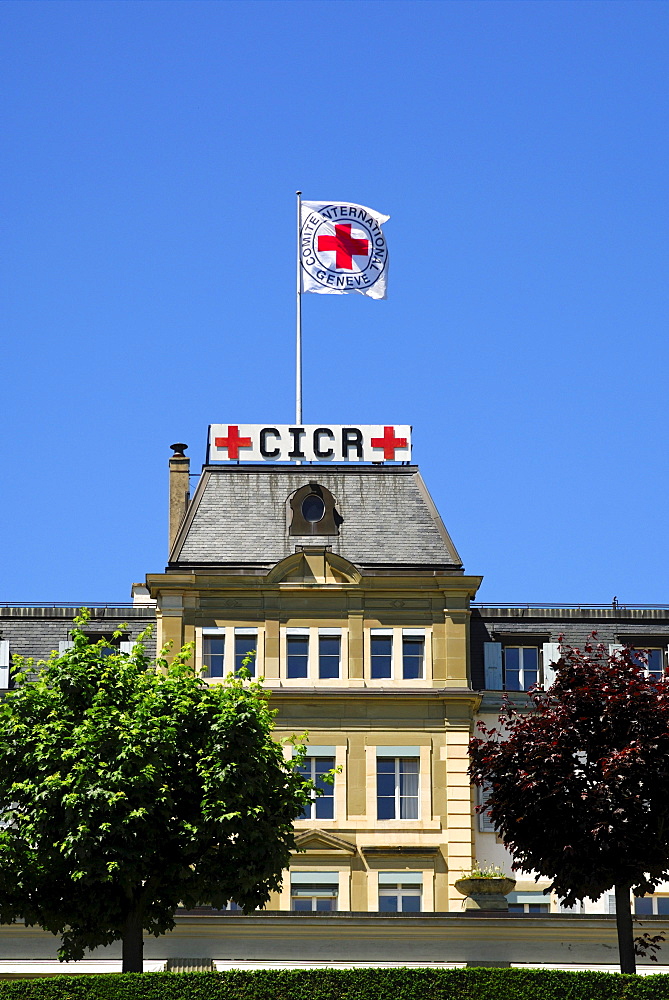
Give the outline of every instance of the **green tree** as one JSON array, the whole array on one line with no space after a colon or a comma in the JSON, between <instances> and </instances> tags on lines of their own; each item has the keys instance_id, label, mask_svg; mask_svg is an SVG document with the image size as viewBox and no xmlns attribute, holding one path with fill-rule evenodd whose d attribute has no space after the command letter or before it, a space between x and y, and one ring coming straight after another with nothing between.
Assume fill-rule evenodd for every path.
<instances>
[{"instance_id":1,"label":"green tree","mask_svg":"<svg viewBox=\"0 0 669 1000\"><path fill-rule=\"evenodd\" d=\"M16 691L10 692L0 708L0 920L7 923L19 918L61 936L60 959L76 960L87 950L122 939L124 971L142 971L143 930L158 936L173 928L175 908L206 903L221 907L232 898L247 912L263 905L280 885L282 870L289 866L294 822L309 799L312 787L298 773L301 755L285 761L281 745L272 739L273 717L266 692L248 676L228 677L225 683L209 685L189 665L192 649L186 646L169 665L163 655L151 662L140 639L129 654L110 649L104 641L91 643L80 627L73 630L73 647L45 661L35 681L25 677L32 664L24 660ZM74 623L85 625L86 611Z\"/></svg>"}]
</instances>

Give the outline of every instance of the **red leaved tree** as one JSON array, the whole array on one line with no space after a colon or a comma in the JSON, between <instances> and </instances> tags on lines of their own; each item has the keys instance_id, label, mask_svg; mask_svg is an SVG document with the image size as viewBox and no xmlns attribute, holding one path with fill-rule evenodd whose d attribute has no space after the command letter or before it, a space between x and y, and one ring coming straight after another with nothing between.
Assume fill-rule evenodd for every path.
<instances>
[{"instance_id":1,"label":"red leaved tree","mask_svg":"<svg viewBox=\"0 0 669 1000\"><path fill-rule=\"evenodd\" d=\"M533 872L552 880L551 888L569 905L585 898L596 899L614 886L621 972L636 972L630 896L649 893L669 875L669 682L648 676L641 655L627 647L609 654L601 644L588 643L583 650L563 646L563 654L556 666L556 680L547 693L538 688L529 693L534 709L523 714L507 704L500 719L501 729L479 726L482 736L470 740L470 775L474 784L489 788L486 807L497 830L514 859L514 868Z\"/></svg>"}]
</instances>

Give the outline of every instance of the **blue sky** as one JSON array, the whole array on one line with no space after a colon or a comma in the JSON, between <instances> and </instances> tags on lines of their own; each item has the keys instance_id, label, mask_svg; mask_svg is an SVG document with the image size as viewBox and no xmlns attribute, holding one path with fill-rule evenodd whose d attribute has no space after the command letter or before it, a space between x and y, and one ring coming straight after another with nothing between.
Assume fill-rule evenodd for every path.
<instances>
[{"instance_id":1,"label":"blue sky","mask_svg":"<svg viewBox=\"0 0 669 1000\"><path fill-rule=\"evenodd\" d=\"M167 463L171 441L187 441L195 470L201 465L209 422L290 422L293 418L294 196L355 201L389 214L390 297L381 303L359 296L304 296L304 420L308 423L412 423L415 457L469 572L484 574L483 601L658 604L667 602L667 313L669 4L643 2L257 2L33 2L0 5L0 85L3 95L0 207L2 218L2 445L0 601L127 601L131 582L163 568L166 560Z\"/></svg>"}]
</instances>

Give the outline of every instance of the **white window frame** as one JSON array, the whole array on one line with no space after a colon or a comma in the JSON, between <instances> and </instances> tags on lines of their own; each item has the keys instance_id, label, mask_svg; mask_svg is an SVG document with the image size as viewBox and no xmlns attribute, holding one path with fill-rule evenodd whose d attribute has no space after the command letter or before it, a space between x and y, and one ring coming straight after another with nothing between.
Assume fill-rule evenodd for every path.
<instances>
[{"instance_id":1,"label":"white window frame","mask_svg":"<svg viewBox=\"0 0 669 1000\"><path fill-rule=\"evenodd\" d=\"M229 650L229 643L225 628L214 629L212 628L203 628L201 636L201 672L205 679L211 681L222 681L230 671L226 669L227 665ZM205 644L208 639L215 639L222 638L223 642L223 666L221 675L209 675L209 666L205 661Z\"/></svg>"},{"instance_id":2,"label":"white window frame","mask_svg":"<svg viewBox=\"0 0 669 1000\"><path fill-rule=\"evenodd\" d=\"M252 676L258 676L258 668L257 664L258 652L258 627L252 627L234 626L233 630L231 656L233 665L233 670L237 670L236 657L236 641L237 637L250 636L255 637L255 643L256 655L253 661L253 671Z\"/></svg>"},{"instance_id":3,"label":"white window frame","mask_svg":"<svg viewBox=\"0 0 669 1000\"><path fill-rule=\"evenodd\" d=\"M401 633L401 648L400 652L401 660L401 675L403 681L420 681L425 680L426 671L427 649L427 643L426 630L423 628L402 628ZM422 674L417 678L404 678L404 659L405 639L413 639L421 638L423 640L422 645Z\"/></svg>"},{"instance_id":4,"label":"white window frame","mask_svg":"<svg viewBox=\"0 0 669 1000\"><path fill-rule=\"evenodd\" d=\"M368 680L374 684L382 684L386 681L395 679L395 646L394 629L390 628L370 628L367 635L367 639L368 647L366 659L368 666L366 672ZM389 678L372 678L372 639L376 637L385 638L391 638L391 670Z\"/></svg>"},{"instance_id":5,"label":"white window frame","mask_svg":"<svg viewBox=\"0 0 669 1000\"><path fill-rule=\"evenodd\" d=\"M379 912L379 890L386 888L391 879L396 883L420 885L422 890L421 913L427 913L434 912L435 905L434 896L435 873L433 868L425 869L397 871L390 872L385 869L370 870L368 876L368 907L370 912Z\"/></svg>"},{"instance_id":6,"label":"white window frame","mask_svg":"<svg viewBox=\"0 0 669 1000\"><path fill-rule=\"evenodd\" d=\"M385 837L389 830L415 830L418 822L424 830L442 830L442 818L433 815L432 763L433 749L431 740L414 746L406 746L386 745L380 741L374 745L367 744L365 749L366 763L366 782L365 813L367 826L377 831L382 831ZM419 819L379 820L377 808L377 758L380 756L419 757Z\"/></svg>"},{"instance_id":7,"label":"white window frame","mask_svg":"<svg viewBox=\"0 0 669 1000\"><path fill-rule=\"evenodd\" d=\"M280 684L287 687L296 686L341 686L342 682L348 679L348 630L342 627L318 626L282 626L280 630ZM340 651L339 676L335 678L319 678L319 661L320 637L338 637L340 641ZM289 636L306 636L308 640L307 676L300 678L291 678L287 677L288 656L287 649Z\"/></svg>"},{"instance_id":8,"label":"white window frame","mask_svg":"<svg viewBox=\"0 0 669 1000\"><path fill-rule=\"evenodd\" d=\"M404 871L396 872L383 871L378 873L378 912L424 912L423 871ZM397 911L381 911L380 902L382 897L392 895L397 896L399 905ZM403 911L401 907L401 900L404 895L414 898L419 898L420 903L418 911Z\"/></svg>"},{"instance_id":9,"label":"white window frame","mask_svg":"<svg viewBox=\"0 0 669 1000\"><path fill-rule=\"evenodd\" d=\"M536 654L536 683L540 684L542 680L541 646L530 644L523 645L515 643L503 644L503 680L504 690L514 690L507 687L507 675L506 658L507 650L511 649L515 649L519 650L519 693L529 691L529 687L525 685L525 669L523 665L524 655L524 650L529 649L534 650ZM535 673L533 669L531 672Z\"/></svg>"},{"instance_id":10,"label":"white window frame","mask_svg":"<svg viewBox=\"0 0 669 1000\"><path fill-rule=\"evenodd\" d=\"M328 892L325 890L320 894L314 889L312 895L293 893L291 888L291 912L320 912L331 913L338 912L339 908L339 896L338 892L334 893L332 891ZM294 898L310 899L311 905L311 910L303 910L299 911L294 908L293 903ZM317 899L334 899L335 906L328 910L324 910L318 911L317 906Z\"/></svg>"},{"instance_id":11,"label":"white window frame","mask_svg":"<svg viewBox=\"0 0 669 1000\"><path fill-rule=\"evenodd\" d=\"M661 662L659 675L653 671L649 670L647 664L644 665L644 675L649 678L653 678L657 680L661 680L666 677L667 661L667 651L666 647L654 646L638 646L631 647L633 651L642 654L655 651L659 652Z\"/></svg>"},{"instance_id":12,"label":"white window frame","mask_svg":"<svg viewBox=\"0 0 669 1000\"><path fill-rule=\"evenodd\" d=\"M10 674L10 647L9 640L5 639L0 639L0 690L6 690L9 688Z\"/></svg>"},{"instance_id":13,"label":"white window frame","mask_svg":"<svg viewBox=\"0 0 669 1000\"><path fill-rule=\"evenodd\" d=\"M420 748L414 747L390 746L390 747L376 747L376 769L374 794L375 804L375 815L377 823L384 824L402 822L417 823L421 818L421 794L422 790L421 771L421 761ZM378 759L394 760L394 793L395 817L381 819L378 815L378 806L379 798L376 783L378 776ZM417 790L416 795L417 817L401 817L400 772L400 760L411 759L417 761Z\"/></svg>"},{"instance_id":14,"label":"white window frame","mask_svg":"<svg viewBox=\"0 0 669 1000\"><path fill-rule=\"evenodd\" d=\"M302 884L311 885L338 886L336 912L348 911L350 907L350 866L345 866L330 867L327 871L317 870L292 869L284 875L280 901L280 910L292 911L293 887Z\"/></svg>"},{"instance_id":15,"label":"white window frame","mask_svg":"<svg viewBox=\"0 0 669 1000\"><path fill-rule=\"evenodd\" d=\"M365 677L366 683L374 686L401 685L405 686L412 684L423 685L432 680L432 629L425 627L372 627L365 629L364 642ZM390 637L392 641L391 652L391 676L387 678L372 678L372 637L382 637ZM423 638L423 653L422 676L418 678L404 678L403 673L404 637Z\"/></svg>"},{"instance_id":16,"label":"white window frame","mask_svg":"<svg viewBox=\"0 0 669 1000\"><path fill-rule=\"evenodd\" d=\"M343 628L325 628L319 627L316 642L317 648L315 651L317 661L318 681L340 681L342 677L343 643ZM320 642L321 638L335 638L339 639L339 652L338 671L336 677L332 678L322 678L320 675Z\"/></svg>"},{"instance_id":17,"label":"white window frame","mask_svg":"<svg viewBox=\"0 0 669 1000\"><path fill-rule=\"evenodd\" d=\"M329 758L333 760L333 767L337 767L337 752L338 748L334 746L309 746L305 758L305 763L309 762L311 766L311 780L315 781L315 761L324 758ZM337 817L337 799L338 783L337 776L331 788L332 792L333 816L331 819L324 819L316 816L316 803L319 796L314 796L311 802L309 817L297 817L303 822L310 822L329 823L334 821Z\"/></svg>"},{"instance_id":18,"label":"white window frame","mask_svg":"<svg viewBox=\"0 0 669 1000\"><path fill-rule=\"evenodd\" d=\"M322 756L335 757L335 767L339 769L335 778L334 786L334 811L335 819L331 820L320 819L316 820L310 819L297 819L296 823L305 825L307 829L311 826L327 827L347 819L346 780L347 748L347 742L335 745L322 745L312 744L307 746L306 756ZM285 747L284 751L290 758L294 755L292 747Z\"/></svg>"},{"instance_id":19,"label":"white window frame","mask_svg":"<svg viewBox=\"0 0 669 1000\"><path fill-rule=\"evenodd\" d=\"M208 682L219 683L228 675L235 672L235 636L239 635L256 636L256 653L254 665L254 680L262 676L263 667L264 630L261 626L253 625L244 626L232 625L224 626L208 626L198 629L196 633L196 667L198 671ZM209 677L205 675L206 666L204 662L204 646L205 638L223 637L224 645L223 676Z\"/></svg>"}]
</instances>

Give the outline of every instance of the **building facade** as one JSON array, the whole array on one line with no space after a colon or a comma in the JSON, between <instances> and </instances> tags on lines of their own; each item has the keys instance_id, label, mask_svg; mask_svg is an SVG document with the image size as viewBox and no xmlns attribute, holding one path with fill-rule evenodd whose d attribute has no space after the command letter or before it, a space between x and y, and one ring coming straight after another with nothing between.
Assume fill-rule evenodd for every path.
<instances>
[{"instance_id":1,"label":"building facade","mask_svg":"<svg viewBox=\"0 0 669 1000\"><path fill-rule=\"evenodd\" d=\"M446 911L461 905L453 881L473 864L471 795L467 772L467 745L480 696L471 689L469 660L470 602L481 580L467 575L416 467L404 465L366 466L213 465L205 468L190 502L183 497L187 470L181 457L172 460L172 549L165 573L147 575L147 585L156 604L159 642L195 642L196 663L213 684L240 665L247 650L256 649L254 670L263 677L278 711L276 737L287 740L307 731L307 772L312 778L337 767L334 785L321 783L324 793L297 824L300 851L270 909Z\"/></svg>"},{"instance_id":2,"label":"building facade","mask_svg":"<svg viewBox=\"0 0 669 1000\"><path fill-rule=\"evenodd\" d=\"M467 744L476 722L495 723L505 694L521 706L529 704L525 693L534 683L551 683L551 664L560 657L559 640L578 647L592 635L612 648L626 644L649 650L649 668L660 675L667 665L669 613L666 609L490 607L472 605L482 577L468 575L415 465L213 465L205 467L192 500L186 497L188 461L181 452L171 459L170 558L164 574L149 574L146 582L157 608L159 641L195 642L197 666L215 683L240 664L247 649L256 649L255 669L273 693L279 739L308 731L307 774L314 778L336 766L334 786L321 783L323 794L297 824L300 851L269 909L382 912L451 912L461 910L463 900L453 884L478 861L510 869L512 860L494 832L467 777ZM509 906L514 913L563 913L560 901L529 873L519 873ZM635 902L639 911L669 912L669 886L654 899ZM613 912L610 899L585 904L582 912Z\"/></svg>"},{"instance_id":3,"label":"building facade","mask_svg":"<svg viewBox=\"0 0 669 1000\"><path fill-rule=\"evenodd\" d=\"M148 962L180 954L236 962L356 961L520 964L605 965L616 936L609 897L568 912L530 873L518 873L508 915L471 918L454 883L478 861L510 869L512 861L483 813L467 775L467 746L477 721L495 722L505 695L522 707L534 682L549 683L561 641L580 646L592 635L612 647L627 644L650 651L648 668L659 674L667 668L669 608L489 606L474 603L481 577L468 575L416 466L405 464L208 464L190 497L190 470L183 446L176 446L170 464L169 558L165 569L134 585L132 606L95 606L86 629L94 638L129 645L151 623L156 645L194 643L196 666L210 685L220 683L254 651L250 669L265 682L277 710L276 735L291 754L295 738L307 741L305 772L322 790L296 824L297 849L281 890L262 913L250 917L208 910L179 916L177 934L148 943ZM70 642L73 607L0 607L0 688L10 686L13 656L44 657ZM47 935L16 928L0 930L0 968L20 952L44 958ZM635 904L640 915L669 916L669 884ZM335 769L333 784L321 779Z\"/></svg>"}]
</instances>

